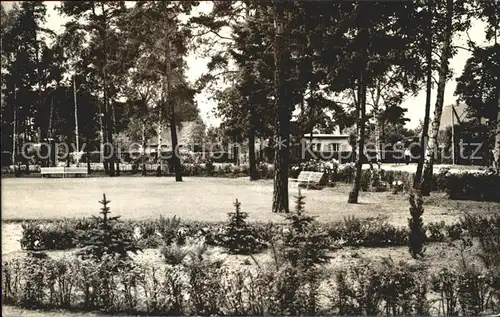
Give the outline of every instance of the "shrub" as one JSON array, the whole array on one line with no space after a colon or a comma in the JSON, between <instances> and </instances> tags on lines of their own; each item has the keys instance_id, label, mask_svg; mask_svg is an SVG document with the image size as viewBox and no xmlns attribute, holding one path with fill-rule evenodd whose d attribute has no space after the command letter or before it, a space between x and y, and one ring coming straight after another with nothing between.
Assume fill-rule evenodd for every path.
<instances>
[{"instance_id":1,"label":"shrub","mask_svg":"<svg viewBox=\"0 0 500 317\"><path fill-rule=\"evenodd\" d=\"M480 251L480 257L486 267L500 273L500 214L496 214L489 218L480 215L474 216L466 214L466 216L461 219L462 226L467 230L471 236L479 238Z\"/></svg>"},{"instance_id":2,"label":"shrub","mask_svg":"<svg viewBox=\"0 0 500 317\"><path fill-rule=\"evenodd\" d=\"M431 290L438 294L440 303L440 309L445 316L454 316L458 315L458 309L457 280L457 274L453 272L446 268L442 268L438 273L431 275L430 283L431 285Z\"/></svg>"},{"instance_id":3,"label":"shrub","mask_svg":"<svg viewBox=\"0 0 500 317\"><path fill-rule=\"evenodd\" d=\"M149 263L121 268L108 258L98 262L89 259L69 258L54 259L26 257L2 263L2 297L4 303L35 308L62 308L88 311L103 310L114 315L126 314L133 315L316 315L430 315L429 306L442 307L436 315L474 315L498 311L498 302L493 300L495 289L491 287L493 277L475 269L466 271L442 270L428 280L422 267L385 260L380 264L362 259L358 262L345 266L325 283L327 271L319 265L305 270L300 267L292 267L289 263L275 268L260 267L253 269L232 270L222 267L222 261L212 260L205 244L192 249L182 265L158 267ZM320 297L321 291L327 291L330 303Z\"/></svg>"},{"instance_id":4,"label":"shrub","mask_svg":"<svg viewBox=\"0 0 500 317\"><path fill-rule=\"evenodd\" d=\"M491 289L488 284L488 277L483 274L474 267L467 267L459 274L458 283L458 298L463 316L476 316L485 311L486 308L490 299L490 295Z\"/></svg>"},{"instance_id":5,"label":"shrub","mask_svg":"<svg viewBox=\"0 0 500 317\"><path fill-rule=\"evenodd\" d=\"M408 239L408 243L409 251L413 258L423 257L424 253L424 245L426 238L425 232L423 228L423 224L422 215L424 211L423 204L423 200L420 191L417 191L416 196L414 191L409 195L410 208L410 212L411 218L408 219L409 228Z\"/></svg>"},{"instance_id":6,"label":"shrub","mask_svg":"<svg viewBox=\"0 0 500 317\"><path fill-rule=\"evenodd\" d=\"M210 315L222 315L221 309L223 296L221 282L223 274L222 265L222 261L218 260L212 260L205 256L208 248L205 244L201 244L195 251L190 254L191 261L186 266L186 272L189 285L187 291L190 298L192 314L212 316Z\"/></svg>"},{"instance_id":7,"label":"shrub","mask_svg":"<svg viewBox=\"0 0 500 317\"><path fill-rule=\"evenodd\" d=\"M298 196L296 196L296 204L294 213L287 214L285 218L288 221L287 228L288 229L284 235L284 258L294 267L298 266L306 268L310 268L317 264L325 263L329 258L326 252L331 249L330 242L326 233L321 233L316 225L314 217L305 214L304 205L305 205L304 198L299 188Z\"/></svg>"},{"instance_id":8,"label":"shrub","mask_svg":"<svg viewBox=\"0 0 500 317\"><path fill-rule=\"evenodd\" d=\"M456 223L446 226L446 229L448 237L452 240L459 240L463 233L463 231L462 227L460 223Z\"/></svg>"},{"instance_id":9,"label":"shrub","mask_svg":"<svg viewBox=\"0 0 500 317\"><path fill-rule=\"evenodd\" d=\"M362 170L361 173L361 183L360 181L361 190L366 192L367 191L369 190L371 182L371 171L369 170Z\"/></svg>"},{"instance_id":10,"label":"shrub","mask_svg":"<svg viewBox=\"0 0 500 317\"><path fill-rule=\"evenodd\" d=\"M22 223L22 237L20 241L22 248L26 250L61 250L75 248L78 243L78 230L88 230L96 226L92 222L86 219L65 219L60 221L56 221L49 223L44 223L37 221Z\"/></svg>"},{"instance_id":11,"label":"shrub","mask_svg":"<svg viewBox=\"0 0 500 317\"><path fill-rule=\"evenodd\" d=\"M427 301L427 296L428 288L425 279L425 272L422 266L414 265L410 265L404 262L397 265L390 259L384 259L381 271L382 278L381 287L381 297L385 307L383 309L387 315L403 316L407 316L414 313L418 315L429 315L430 304Z\"/></svg>"},{"instance_id":12,"label":"shrub","mask_svg":"<svg viewBox=\"0 0 500 317\"><path fill-rule=\"evenodd\" d=\"M349 267L336 272L336 288L334 292L335 295L333 304L333 308L337 310L339 315L377 315L379 311L379 307L381 300L381 296L380 292L382 284L382 277L372 264L366 261L362 261L354 266Z\"/></svg>"},{"instance_id":13,"label":"shrub","mask_svg":"<svg viewBox=\"0 0 500 317\"><path fill-rule=\"evenodd\" d=\"M498 188L500 188L500 175L481 173L463 173L461 174L447 174L443 182L443 186L449 198L456 200L468 200L487 201L500 202L500 195L498 195Z\"/></svg>"},{"instance_id":14,"label":"shrub","mask_svg":"<svg viewBox=\"0 0 500 317\"><path fill-rule=\"evenodd\" d=\"M344 246L384 247L387 246L399 246L406 245L407 241L407 232L406 228L398 228L388 223L385 219L379 218L374 218L360 219L353 216L348 217L344 217L343 221L328 224L326 230L331 238L336 242L340 242Z\"/></svg>"},{"instance_id":15,"label":"shrub","mask_svg":"<svg viewBox=\"0 0 500 317\"><path fill-rule=\"evenodd\" d=\"M164 259L167 264L176 265L181 264L189 253L189 250L183 246L178 244L166 244L161 247L160 252Z\"/></svg>"},{"instance_id":16,"label":"shrub","mask_svg":"<svg viewBox=\"0 0 500 317\"><path fill-rule=\"evenodd\" d=\"M262 161L258 163L257 168L259 174L259 178L262 179L273 179L274 175L274 168L270 165Z\"/></svg>"},{"instance_id":17,"label":"shrub","mask_svg":"<svg viewBox=\"0 0 500 317\"><path fill-rule=\"evenodd\" d=\"M251 226L247 224L246 219L249 213L241 212L241 204L237 199L234 204L236 212L228 213L228 222L221 234L218 234L215 238L217 244L225 248L229 253L238 254L251 254L260 251L267 246L262 242L255 229Z\"/></svg>"},{"instance_id":18,"label":"shrub","mask_svg":"<svg viewBox=\"0 0 500 317\"><path fill-rule=\"evenodd\" d=\"M99 202L102 206L101 211L102 217L94 217L96 224L96 228L80 233L82 237L80 244L83 248L77 253L84 258L89 258L100 261L107 255L116 256L119 261L128 260L129 258L128 252L136 253L139 249L136 247L132 232L126 228L120 227L117 224L119 216L109 217L110 209L107 205L110 201L106 200L105 194L103 194L103 200Z\"/></svg>"},{"instance_id":19,"label":"shrub","mask_svg":"<svg viewBox=\"0 0 500 317\"><path fill-rule=\"evenodd\" d=\"M444 230L446 226L444 221L440 221L442 222L434 223L429 223L426 227L426 231L428 232L426 241L427 240L429 241L440 242L444 241L446 237L444 233Z\"/></svg>"}]
</instances>

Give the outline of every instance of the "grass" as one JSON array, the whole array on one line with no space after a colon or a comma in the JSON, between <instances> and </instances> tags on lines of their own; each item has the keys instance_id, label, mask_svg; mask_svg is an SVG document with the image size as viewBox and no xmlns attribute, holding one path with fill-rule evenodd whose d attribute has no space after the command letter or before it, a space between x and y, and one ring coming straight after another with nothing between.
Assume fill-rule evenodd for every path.
<instances>
[{"instance_id":1,"label":"grass","mask_svg":"<svg viewBox=\"0 0 500 317\"><path fill-rule=\"evenodd\" d=\"M272 203L272 180L264 180L251 182L246 178L235 178L185 177L183 182L176 182L170 177L155 178L119 177L111 178L19 178L2 180L2 217L4 222L27 219L57 219L69 217L91 217L99 208L98 202L104 192L110 201L111 211L125 219L146 219L157 218L161 215L168 217L177 216L184 220L217 222L226 221L227 213L232 211L235 198L242 202L242 210L249 213L250 221L266 221L282 222L282 215L271 213L270 207ZM360 193L360 204L347 204L347 196L350 186L339 183L337 187L320 190L304 190L307 211L322 221L340 220L350 215L362 218L384 215L393 224L406 225L409 205L405 194L394 195L390 192L376 193ZM499 204L484 202L452 202L446 199L443 194L433 194L427 201L424 217L425 221L454 221L462 211L492 212L500 210ZM298 189L290 185L290 200L291 206Z\"/></svg>"},{"instance_id":2,"label":"grass","mask_svg":"<svg viewBox=\"0 0 500 317\"><path fill-rule=\"evenodd\" d=\"M170 177L159 178L151 177L146 178L121 176L116 178L69 178L65 179L15 178L2 180L2 256L7 259L26 255L20 248L21 228L17 221L25 219L54 219L72 217L88 217L98 212L98 202L104 191L111 202L111 211L125 219L141 219L177 216L184 220L220 222L226 221L228 212L233 210L232 204L237 197L242 203L242 210L249 213L250 220L282 222L284 217L270 212L273 188L271 179L251 182L246 178L231 179L227 178L185 177L183 183L177 183ZM347 196L350 186L342 183L333 188L326 188L322 190L304 190L307 212L317 216L319 221L336 221L350 215L362 218L384 216L394 225L407 225L409 205L406 194L395 195L390 192L374 193L360 193L360 204L347 204ZM500 204L468 201L449 201L443 194L433 193L431 197L425 198L424 222L454 222L463 212L487 214L500 211ZM327 267L332 270L355 263L361 259L380 260L384 257L389 257L395 261L412 261L406 246L385 248L344 248L335 252ZM434 272L444 267L452 267L461 263L462 257L458 247L445 243L435 243L427 246L426 255L422 261ZM6 306L1 309L4 316L51 317L73 316L78 317L103 316L92 313L72 313L64 311L30 311ZM248 256L226 255L215 247L213 256L225 258L225 266L255 265ZM146 249L135 257L135 261L162 266L163 261L157 249ZM68 256L76 250L46 252L52 257ZM271 256L268 251L255 256L260 263L271 261ZM476 262L476 246L465 256L468 263ZM290 186L290 203L293 208L293 196L298 193L297 188Z\"/></svg>"},{"instance_id":3,"label":"grass","mask_svg":"<svg viewBox=\"0 0 500 317\"><path fill-rule=\"evenodd\" d=\"M9 317L69 317L98 317L111 316L109 315L94 313L84 313L72 312L65 310L51 310L47 311L43 310L28 310L10 306L2 306L2 315Z\"/></svg>"}]
</instances>

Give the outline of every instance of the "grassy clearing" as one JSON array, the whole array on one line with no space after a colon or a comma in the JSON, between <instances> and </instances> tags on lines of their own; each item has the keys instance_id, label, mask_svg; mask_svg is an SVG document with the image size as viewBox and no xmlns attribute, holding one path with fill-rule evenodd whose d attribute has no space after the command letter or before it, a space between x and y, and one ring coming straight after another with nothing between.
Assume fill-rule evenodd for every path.
<instances>
[{"instance_id":1,"label":"grassy clearing","mask_svg":"<svg viewBox=\"0 0 500 317\"><path fill-rule=\"evenodd\" d=\"M273 188L271 179L251 182L244 178L230 179L226 178L188 177L181 183L177 183L171 178L150 178L120 177L118 178L100 178L36 179L32 178L4 179L2 183L2 217L4 222L27 219L58 219L70 217L90 217L99 207L97 202L104 192L111 202L112 213L121 215L123 219L148 219L157 218L161 215L168 217L176 216L188 221L199 221L220 222L226 220L227 213L231 211L236 198L242 202L242 210L249 213L249 221L282 222L284 217L270 212ZM347 204L347 194L350 188L347 184L339 184L334 188L326 188L322 190L304 190L307 211L313 215L318 216L318 221L335 221L351 215L362 218L384 216L393 224L406 225L409 205L406 195L402 194L395 195L390 192L377 193L361 192L359 204ZM426 199L424 221L438 221L453 222L464 211L470 212L490 213L500 210L499 204L484 202L450 201L443 194L437 193ZM293 196L298 193L298 188L290 186L290 203L293 207Z\"/></svg>"}]
</instances>

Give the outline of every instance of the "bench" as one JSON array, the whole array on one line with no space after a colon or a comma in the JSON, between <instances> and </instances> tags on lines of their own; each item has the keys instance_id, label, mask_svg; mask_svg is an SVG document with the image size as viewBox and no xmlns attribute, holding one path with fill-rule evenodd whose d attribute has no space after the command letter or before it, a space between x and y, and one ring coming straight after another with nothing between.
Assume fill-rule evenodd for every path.
<instances>
[{"instance_id":1,"label":"bench","mask_svg":"<svg viewBox=\"0 0 500 317\"><path fill-rule=\"evenodd\" d=\"M301 171L298 176L296 180L295 180L299 186L305 184L307 189L310 186L319 189L326 185L328 181L327 180L324 173L323 172Z\"/></svg>"},{"instance_id":2,"label":"bench","mask_svg":"<svg viewBox=\"0 0 500 317\"><path fill-rule=\"evenodd\" d=\"M84 174L88 177L88 172L87 167L42 167L41 170L41 176L48 175L62 175L64 179L66 174L72 174L77 175Z\"/></svg>"}]
</instances>

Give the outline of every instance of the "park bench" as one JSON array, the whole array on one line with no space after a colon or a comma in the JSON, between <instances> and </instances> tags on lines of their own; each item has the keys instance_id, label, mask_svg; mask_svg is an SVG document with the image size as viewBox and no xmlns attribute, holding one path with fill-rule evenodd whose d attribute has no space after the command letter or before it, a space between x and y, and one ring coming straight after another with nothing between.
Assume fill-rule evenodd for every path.
<instances>
[{"instance_id":1,"label":"park bench","mask_svg":"<svg viewBox=\"0 0 500 317\"><path fill-rule=\"evenodd\" d=\"M41 176L48 175L63 175L63 179L67 174L79 175L85 174L87 177L88 173L87 167L42 167L41 170Z\"/></svg>"},{"instance_id":2,"label":"park bench","mask_svg":"<svg viewBox=\"0 0 500 317\"><path fill-rule=\"evenodd\" d=\"M324 173L323 172L301 171L295 181L297 182L298 186L304 185L307 189L311 186L313 188L319 189L325 186L328 182Z\"/></svg>"}]
</instances>

